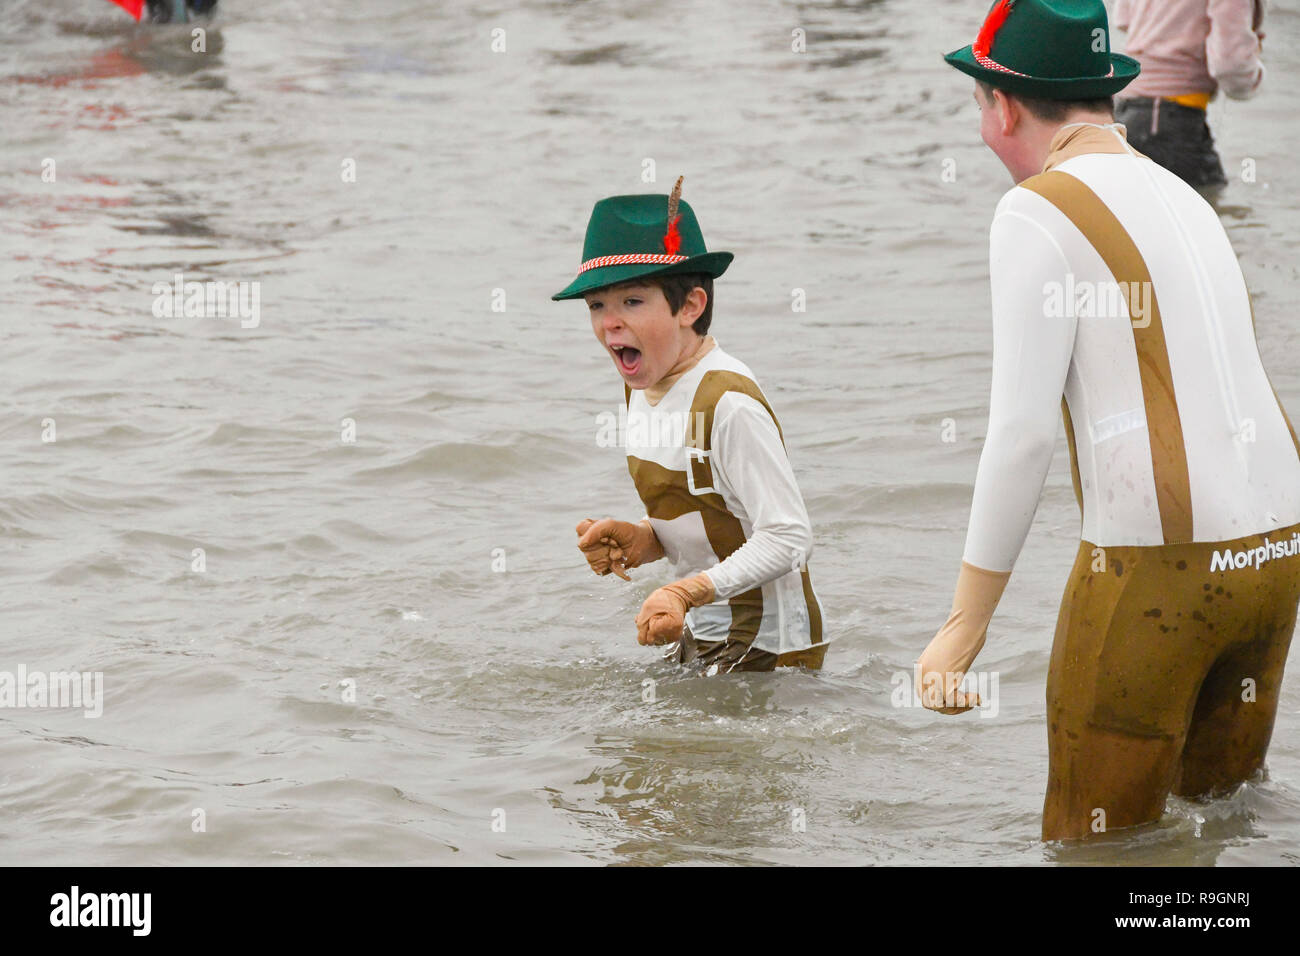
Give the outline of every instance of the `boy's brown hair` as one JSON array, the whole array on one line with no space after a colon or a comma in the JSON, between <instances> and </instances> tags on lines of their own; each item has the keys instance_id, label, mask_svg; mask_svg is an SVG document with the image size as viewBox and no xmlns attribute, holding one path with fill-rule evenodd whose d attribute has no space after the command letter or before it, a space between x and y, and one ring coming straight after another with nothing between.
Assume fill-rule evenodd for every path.
<instances>
[{"instance_id":1,"label":"boy's brown hair","mask_svg":"<svg viewBox=\"0 0 1300 956\"><path fill-rule=\"evenodd\" d=\"M701 336L707 334L711 324L713 301L713 278L706 274L695 274L675 274L640 277L603 288L612 289L637 285L653 285L660 288L670 308L671 313L675 315L681 310L691 290L698 287L705 291L707 300L704 309L692 325L692 329Z\"/></svg>"}]
</instances>

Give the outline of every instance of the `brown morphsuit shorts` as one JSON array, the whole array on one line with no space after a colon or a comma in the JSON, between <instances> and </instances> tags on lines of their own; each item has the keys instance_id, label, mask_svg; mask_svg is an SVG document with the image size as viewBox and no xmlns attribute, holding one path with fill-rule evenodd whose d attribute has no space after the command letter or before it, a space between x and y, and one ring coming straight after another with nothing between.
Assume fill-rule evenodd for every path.
<instances>
[{"instance_id":1,"label":"brown morphsuit shorts","mask_svg":"<svg viewBox=\"0 0 1300 956\"><path fill-rule=\"evenodd\" d=\"M1092 731L1167 741L1175 766L1156 772L1175 780L1178 760L1213 765L1216 753L1234 754L1233 765L1261 765L1272 729L1284 668L1300 602L1300 525L1223 542L1103 548L1082 541L1061 604L1047 681L1047 711L1052 768L1048 788L1064 786ZM1236 759L1257 752L1257 761ZM1213 771L1198 776L1214 779Z\"/></svg>"}]
</instances>

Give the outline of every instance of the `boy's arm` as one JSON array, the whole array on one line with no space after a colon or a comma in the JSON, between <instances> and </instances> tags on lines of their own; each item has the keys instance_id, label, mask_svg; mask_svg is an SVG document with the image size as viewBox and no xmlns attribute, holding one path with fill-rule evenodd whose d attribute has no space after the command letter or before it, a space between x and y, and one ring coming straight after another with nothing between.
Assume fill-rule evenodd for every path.
<instances>
[{"instance_id":1,"label":"boy's arm","mask_svg":"<svg viewBox=\"0 0 1300 956\"><path fill-rule=\"evenodd\" d=\"M716 485L740 503L751 524L746 543L706 573L714 585L716 599L725 599L770 582L803 566L813 551L813 538L810 520L776 423L765 407L754 398L739 392L728 392L718 401L711 442L711 463Z\"/></svg>"}]
</instances>

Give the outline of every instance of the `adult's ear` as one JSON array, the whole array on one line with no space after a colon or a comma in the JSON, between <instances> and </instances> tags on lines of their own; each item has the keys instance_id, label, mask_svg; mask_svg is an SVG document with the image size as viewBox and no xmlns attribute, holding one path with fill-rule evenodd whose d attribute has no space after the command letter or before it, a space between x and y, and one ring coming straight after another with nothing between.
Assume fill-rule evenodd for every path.
<instances>
[{"instance_id":1,"label":"adult's ear","mask_svg":"<svg viewBox=\"0 0 1300 956\"><path fill-rule=\"evenodd\" d=\"M1000 89L993 89L994 104L998 112L1000 132L1004 137L1012 134L1021 119L1021 107L1019 103Z\"/></svg>"}]
</instances>

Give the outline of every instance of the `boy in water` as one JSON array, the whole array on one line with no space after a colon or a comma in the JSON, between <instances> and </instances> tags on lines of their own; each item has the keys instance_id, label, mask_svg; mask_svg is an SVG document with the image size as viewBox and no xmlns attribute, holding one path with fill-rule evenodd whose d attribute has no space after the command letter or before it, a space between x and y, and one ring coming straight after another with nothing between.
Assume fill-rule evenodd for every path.
<instances>
[{"instance_id":1,"label":"boy in water","mask_svg":"<svg viewBox=\"0 0 1300 956\"><path fill-rule=\"evenodd\" d=\"M778 420L748 367L723 351L708 333L712 316L714 279L725 271L733 255L707 251L692 208L680 198L680 177L671 195L626 195L599 200L590 217L579 276L552 299L586 299L593 331L624 381L628 424L625 441L629 471L647 512L641 522L584 519L577 527L578 543L594 573L629 578L626 571L667 556L682 577L650 594L635 620L641 645L671 645L668 658L725 671L769 671L780 665L820 668L826 648L819 607L805 562L813 547L810 522L786 453Z\"/></svg>"}]
</instances>

